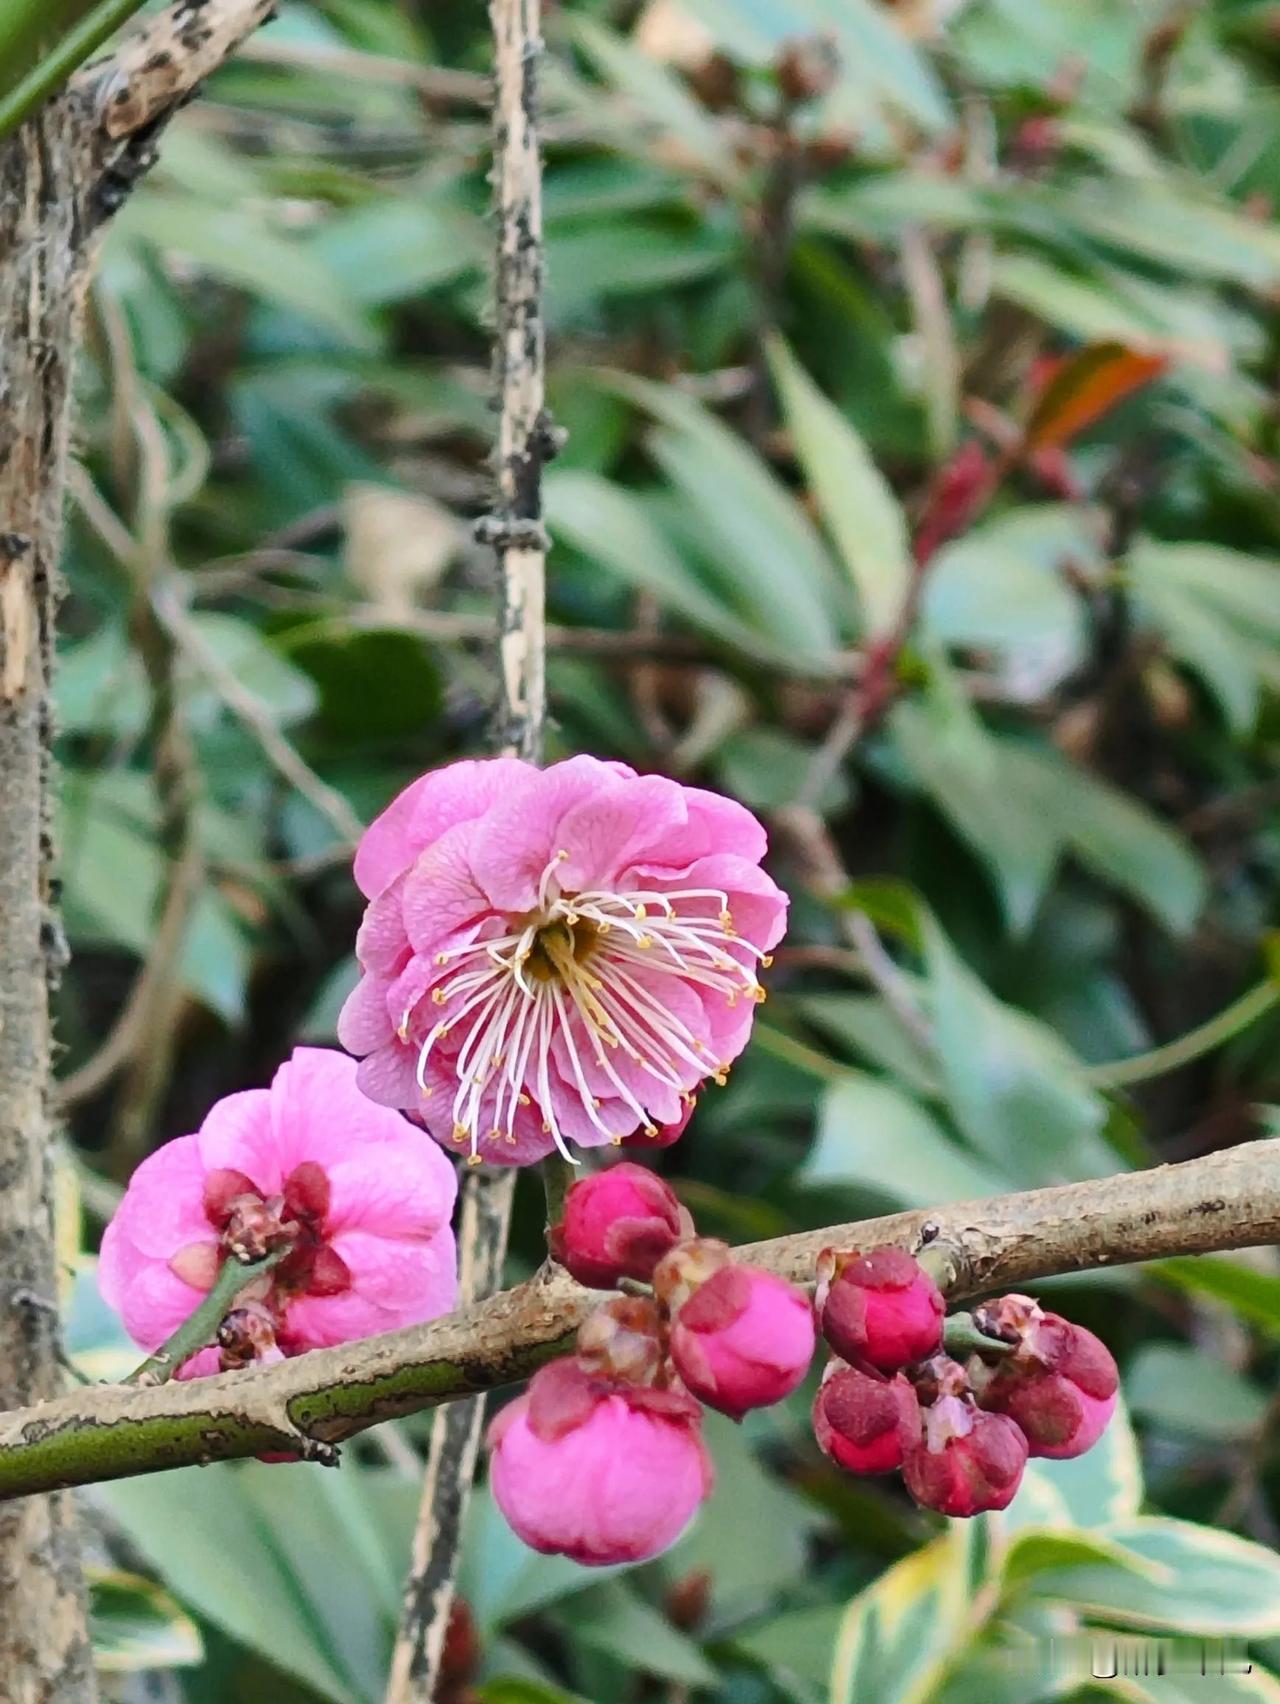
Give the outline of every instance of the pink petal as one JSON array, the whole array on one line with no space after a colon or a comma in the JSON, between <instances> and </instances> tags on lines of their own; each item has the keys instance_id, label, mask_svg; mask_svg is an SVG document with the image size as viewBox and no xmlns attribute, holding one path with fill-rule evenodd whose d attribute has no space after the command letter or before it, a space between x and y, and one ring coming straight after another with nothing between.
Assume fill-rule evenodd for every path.
<instances>
[{"instance_id":1,"label":"pink petal","mask_svg":"<svg viewBox=\"0 0 1280 1704\"><path fill-rule=\"evenodd\" d=\"M395 1141L371 1141L329 1167L330 1203L327 1225L331 1234L358 1229L389 1237L425 1237L449 1223L457 1192L456 1170L421 1130L400 1119L405 1135Z\"/></svg>"},{"instance_id":2,"label":"pink petal","mask_svg":"<svg viewBox=\"0 0 1280 1704\"><path fill-rule=\"evenodd\" d=\"M403 900L404 926L414 950L424 955L431 955L454 933L482 920L492 909L473 867L477 833L476 824L462 823L449 831L417 860L406 878Z\"/></svg>"},{"instance_id":3,"label":"pink petal","mask_svg":"<svg viewBox=\"0 0 1280 1704\"><path fill-rule=\"evenodd\" d=\"M411 1109L418 1105L420 1097L416 1079L417 1054L415 1049L395 1040L360 1061L357 1070L357 1086L363 1094L378 1105L390 1108Z\"/></svg>"},{"instance_id":4,"label":"pink petal","mask_svg":"<svg viewBox=\"0 0 1280 1704\"><path fill-rule=\"evenodd\" d=\"M108 1297L117 1308L131 1337L147 1351L154 1351L191 1315L204 1298L204 1293L183 1282L163 1263L145 1260L130 1271L126 1288L118 1300Z\"/></svg>"},{"instance_id":5,"label":"pink petal","mask_svg":"<svg viewBox=\"0 0 1280 1704\"><path fill-rule=\"evenodd\" d=\"M147 1158L134 1171L127 1190L103 1238L103 1255L110 1262L120 1243L142 1255L166 1260L182 1245L211 1237L211 1228L203 1208L204 1167L196 1136L183 1136L167 1143ZM120 1307L119 1299L109 1296L113 1306Z\"/></svg>"},{"instance_id":6,"label":"pink petal","mask_svg":"<svg viewBox=\"0 0 1280 1704\"><path fill-rule=\"evenodd\" d=\"M206 1117L196 1137L203 1166L208 1171L220 1169L238 1170L249 1176L264 1196L279 1192L284 1182L272 1126L272 1095L268 1089L253 1089L230 1095L215 1103Z\"/></svg>"},{"instance_id":7,"label":"pink petal","mask_svg":"<svg viewBox=\"0 0 1280 1704\"><path fill-rule=\"evenodd\" d=\"M343 1233L331 1245L351 1271L352 1287L338 1296L327 1297L302 1296L289 1304L283 1335L291 1352L336 1344L441 1317L453 1309L457 1300L456 1247L451 1229L446 1228L422 1242L402 1242L358 1232Z\"/></svg>"},{"instance_id":8,"label":"pink petal","mask_svg":"<svg viewBox=\"0 0 1280 1704\"><path fill-rule=\"evenodd\" d=\"M270 1090L275 1153L283 1177L305 1161L316 1162L328 1172L357 1153L363 1144L399 1144L414 1140L412 1130L398 1113L373 1102L358 1086L356 1061L338 1050L298 1047L276 1073Z\"/></svg>"},{"instance_id":9,"label":"pink petal","mask_svg":"<svg viewBox=\"0 0 1280 1704\"><path fill-rule=\"evenodd\" d=\"M408 866L367 907L356 937L356 956L362 967L389 978L398 974L411 947L403 918L404 889L408 878Z\"/></svg>"},{"instance_id":10,"label":"pink petal","mask_svg":"<svg viewBox=\"0 0 1280 1704\"><path fill-rule=\"evenodd\" d=\"M364 1055L392 1041L395 1036L395 1027L390 1017L387 998L391 983L371 975L364 975L345 1001L338 1018L337 1034L342 1046L357 1055Z\"/></svg>"},{"instance_id":11,"label":"pink petal","mask_svg":"<svg viewBox=\"0 0 1280 1704\"><path fill-rule=\"evenodd\" d=\"M566 844L561 831L562 820L578 803L588 803L602 792L613 792L619 777L618 767L581 755L525 776L521 785L512 788L487 812L475 841L473 860L474 873L496 910L519 912L531 909L537 899L539 883L549 861L561 847L573 854L574 848Z\"/></svg>"},{"instance_id":12,"label":"pink petal","mask_svg":"<svg viewBox=\"0 0 1280 1704\"><path fill-rule=\"evenodd\" d=\"M491 803L528 771L528 766L516 759L497 758L484 760L464 760L419 778L403 790L371 825L362 838L354 863L354 877L365 897L373 898L451 827L482 815Z\"/></svg>"}]
</instances>

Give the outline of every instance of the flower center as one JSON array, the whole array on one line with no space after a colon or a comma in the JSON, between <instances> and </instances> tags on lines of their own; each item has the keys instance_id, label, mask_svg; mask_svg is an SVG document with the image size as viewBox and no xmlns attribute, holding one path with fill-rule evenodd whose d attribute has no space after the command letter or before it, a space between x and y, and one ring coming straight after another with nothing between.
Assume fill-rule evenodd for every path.
<instances>
[{"instance_id":1,"label":"flower center","mask_svg":"<svg viewBox=\"0 0 1280 1704\"><path fill-rule=\"evenodd\" d=\"M654 1080L655 1092L684 1094L708 1075L722 1080L728 1065L717 1059L703 1024L686 1020L692 1004L683 992L710 993L731 1007L739 998L764 999L755 968L768 956L737 934L725 892L707 889L562 892L557 875L568 854L560 851L543 870L535 911L506 918L504 932L436 955L436 965L449 968L429 993L440 1014L419 1044L417 1081L425 1099L435 1091L427 1080L427 1064L438 1043L456 1031L465 1033L454 1062L453 1136L478 1164L480 1141L514 1144L516 1112L537 1102L545 1132L572 1164L556 1109L556 1093L573 1095L595 1127L612 1142L621 1140L601 1115L602 1100L589 1083L592 1076L609 1098L621 1101L647 1134L656 1134L636 1071ZM423 1003L404 1012L399 1031L404 1040Z\"/></svg>"}]
</instances>

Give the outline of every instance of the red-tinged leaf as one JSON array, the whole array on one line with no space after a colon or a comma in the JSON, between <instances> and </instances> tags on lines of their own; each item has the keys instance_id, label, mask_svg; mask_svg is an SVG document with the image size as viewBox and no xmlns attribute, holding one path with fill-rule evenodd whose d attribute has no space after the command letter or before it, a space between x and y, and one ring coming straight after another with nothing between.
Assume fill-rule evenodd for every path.
<instances>
[{"instance_id":1,"label":"red-tinged leaf","mask_svg":"<svg viewBox=\"0 0 1280 1704\"><path fill-rule=\"evenodd\" d=\"M1024 433L1024 453L1066 444L1125 398L1165 371L1168 357L1130 350L1119 343L1109 342L1089 345L1057 364L1040 388Z\"/></svg>"},{"instance_id":2,"label":"red-tinged leaf","mask_svg":"<svg viewBox=\"0 0 1280 1704\"><path fill-rule=\"evenodd\" d=\"M944 543L966 530L993 494L998 480L997 466L976 441L970 440L961 446L937 474L930 489L916 532L913 548L916 564L922 567Z\"/></svg>"}]
</instances>

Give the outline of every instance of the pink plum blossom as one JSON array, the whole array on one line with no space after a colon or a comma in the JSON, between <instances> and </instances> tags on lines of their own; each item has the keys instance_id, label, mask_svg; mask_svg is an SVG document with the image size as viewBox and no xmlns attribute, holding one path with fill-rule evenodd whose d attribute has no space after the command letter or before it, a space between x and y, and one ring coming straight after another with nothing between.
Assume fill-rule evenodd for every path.
<instances>
[{"instance_id":1,"label":"pink plum blossom","mask_svg":"<svg viewBox=\"0 0 1280 1704\"><path fill-rule=\"evenodd\" d=\"M673 1315L670 1338L671 1357L684 1383L700 1400L738 1419L753 1408L778 1403L800 1384L813 1358L816 1336L811 1306L805 1293L774 1274L731 1263L714 1272Z\"/></svg>"},{"instance_id":2,"label":"pink plum blossom","mask_svg":"<svg viewBox=\"0 0 1280 1704\"><path fill-rule=\"evenodd\" d=\"M369 901L356 946L363 976L341 1012L339 1038L361 1061L359 1083L372 1100L418 1114L435 1139L478 1162L527 1163L574 1143L590 1148L641 1134L655 1141L687 1117L691 1095L705 1080L722 1076L746 1044L761 989L756 972L784 930L787 899L760 867L767 840L757 819L733 800L582 755L541 770L511 758L459 762L412 783L367 830L355 858L355 877Z\"/></svg>"},{"instance_id":3,"label":"pink plum blossom","mask_svg":"<svg viewBox=\"0 0 1280 1704\"><path fill-rule=\"evenodd\" d=\"M714 1475L700 1435L700 1410L684 1392L618 1383L594 1377L572 1359L562 1359L538 1371L526 1393L499 1413L488 1434L492 1452L490 1483L497 1505L518 1536L537 1551L565 1555L582 1564L601 1565L648 1560L675 1543L711 1489Z\"/></svg>"},{"instance_id":4,"label":"pink plum blossom","mask_svg":"<svg viewBox=\"0 0 1280 1704\"><path fill-rule=\"evenodd\" d=\"M253 1258L287 1243L291 1251L237 1299L237 1314L227 1319L226 1365L270 1358L271 1338L286 1356L433 1319L454 1308L457 1288L455 1244L450 1222L456 1191L456 1171L406 1118L370 1102L357 1088L355 1063L339 1051L299 1048L277 1072L269 1088L236 1093L215 1104L197 1133L170 1141L140 1165L103 1237L98 1274L102 1292L141 1347L152 1352L192 1313L231 1251ZM222 1360L212 1346L187 1362L186 1377L216 1371Z\"/></svg>"}]
</instances>

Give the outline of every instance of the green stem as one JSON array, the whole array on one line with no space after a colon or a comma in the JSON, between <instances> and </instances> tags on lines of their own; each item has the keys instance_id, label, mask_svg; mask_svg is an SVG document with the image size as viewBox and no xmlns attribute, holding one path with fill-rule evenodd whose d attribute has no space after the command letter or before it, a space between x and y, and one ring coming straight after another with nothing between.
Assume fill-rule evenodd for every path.
<instances>
[{"instance_id":1,"label":"green stem","mask_svg":"<svg viewBox=\"0 0 1280 1704\"><path fill-rule=\"evenodd\" d=\"M766 1024L756 1023L753 1033L756 1044L776 1057L814 1076L827 1081L837 1081L847 1075L846 1069L816 1050L786 1033Z\"/></svg>"},{"instance_id":2,"label":"green stem","mask_svg":"<svg viewBox=\"0 0 1280 1704\"><path fill-rule=\"evenodd\" d=\"M211 1289L193 1312L160 1348L121 1382L131 1385L153 1385L167 1382L192 1355L215 1341L218 1329L237 1296L258 1277L278 1263L290 1250L292 1245L286 1245L258 1261L246 1263L230 1257L225 1260Z\"/></svg>"},{"instance_id":3,"label":"green stem","mask_svg":"<svg viewBox=\"0 0 1280 1704\"><path fill-rule=\"evenodd\" d=\"M1003 1356L1012 1352L1016 1345L988 1336L979 1329L972 1314L967 1312L961 1312L948 1316L944 1326L944 1347L947 1353L956 1358L962 1358L975 1352L988 1356Z\"/></svg>"},{"instance_id":4,"label":"green stem","mask_svg":"<svg viewBox=\"0 0 1280 1704\"><path fill-rule=\"evenodd\" d=\"M546 1202L546 1222L548 1230L563 1218L564 1201L569 1188L579 1171L558 1155L553 1154L544 1159L539 1166Z\"/></svg>"},{"instance_id":5,"label":"green stem","mask_svg":"<svg viewBox=\"0 0 1280 1704\"><path fill-rule=\"evenodd\" d=\"M0 102L0 138L10 133L60 88L106 39L141 8L144 0L99 0L99 4L59 39L39 61Z\"/></svg>"},{"instance_id":6,"label":"green stem","mask_svg":"<svg viewBox=\"0 0 1280 1704\"><path fill-rule=\"evenodd\" d=\"M1091 1085L1103 1089L1116 1089L1145 1081L1182 1067L1219 1047L1252 1025L1280 1003L1280 985L1269 979L1252 988L1218 1015L1173 1041L1137 1056L1090 1067L1084 1072Z\"/></svg>"}]
</instances>

